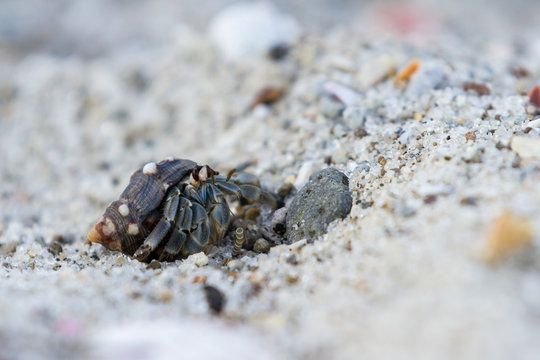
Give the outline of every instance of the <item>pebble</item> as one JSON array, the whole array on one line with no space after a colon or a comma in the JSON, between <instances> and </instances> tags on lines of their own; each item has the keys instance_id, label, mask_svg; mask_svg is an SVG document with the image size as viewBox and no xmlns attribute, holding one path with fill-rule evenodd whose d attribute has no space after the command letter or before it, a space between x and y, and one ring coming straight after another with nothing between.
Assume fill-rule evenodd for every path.
<instances>
[{"instance_id":1,"label":"pebble","mask_svg":"<svg viewBox=\"0 0 540 360\"><path fill-rule=\"evenodd\" d=\"M310 178L310 182L299 191L292 202L288 210L287 217L287 236L289 243L293 243L305 239L311 242L321 235L325 233L328 226L331 222L337 219L346 217L350 212L352 204L352 198L349 188L349 182L346 175L334 168L328 168L314 174Z\"/></svg>"},{"instance_id":2,"label":"pebble","mask_svg":"<svg viewBox=\"0 0 540 360\"><path fill-rule=\"evenodd\" d=\"M256 95L250 107L252 109L261 104L269 105L275 102L281 98L285 92L285 88L272 86L267 86L260 90Z\"/></svg>"},{"instance_id":3,"label":"pebble","mask_svg":"<svg viewBox=\"0 0 540 360\"><path fill-rule=\"evenodd\" d=\"M154 259L146 266L146 269L161 269L162 265L161 262L158 261Z\"/></svg>"},{"instance_id":4,"label":"pebble","mask_svg":"<svg viewBox=\"0 0 540 360\"><path fill-rule=\"evenodd\" d=\"M209 285L205 285L203 289L205 293L209 309L216 315L221 313L225 305L225 295L220 290L213 286Z\"/></svg>"},{"instance_id":5,"label":"pebble","mask_svg":"<svg viewBox=\"0 0 540 360\"><path fill-rule=\"evenodd\" d=\"M210 20L208 30L210 37L227 59L235 61L256 55L264 55L276 47L294 43L301 34L301 28L297 21L290 15L281 12L270 3L262 2L258 3L240 2L229 6L219 12Z\"/></svg>"},{"instance_id":6,"label":"pebble","mask_svg":"<svg viewBox=\"0 0 540 360\"><path fill-rule=\"evenodd\" d=\"M227 264L226 264L229 269L234 270L240 270L242 269L244 264L243 263L242 261L235 259L228 261Z\"/></svg>"},{"instance_id":7,"label":"pebble","mask_svg":"<svg viewBox=\"0 0 540 360\"><path fill-rule=\"evenodd\" d=\"M484 256L485 261L491 264L499 262L507 258L518 250L530 246L533 239L533 234L532 225L528 219L517 215L509 211L507 211L494 220L489 231Z\"/></svg>"},{"instance_id":8,"label":"pebble","mask_svg":"<svg viewBox=\"0 0 540 360\"><path fill-rule=\"evenodd\" d=\"M291 182L284 182L279 188L277 191L278 195L284 198L292 194L292 193L296 191L296 190L293 183Z\"/></svg>"},{"instance_id":9,"label":"pebble","mask_svg":"<svg viewBox=\"0 0 540 360\"><path fill-rule=\"evenodd\" d=\"M203 252L198 252L200 253L193 254L188 257L185 261L189 263L190 262L199 267L205 266L207 265L209 261L207 255Z\"/></svg>"},{"instance_id":10,"label":"pebble","mask_svg":"<svg viewBox=\"0 0 540 360\"><path fill-rule=\"evenodd\" d=\"M538 108L539 106L540 108L540 87L538 86L534 86L530 92L529 95L529 102Z\"/></svg>"},{"instance_id":11,"label":"pebble","mask_svg":"<svg viewBox=\"0 0 540 360\"><path fill-rule=\"evenodd\" d=\"M421 63L420 60L416 59L412 61L405 67L399 71L395 78L395 82L398 83L408 82L414 73L419 69Z\"/></svg>"},{"instance_id":12,"label":"pebble","mask_svg":"<svg viewBox=\"0 0 540 360\"><path fill-rule=\"evenodd\" d=\"M8 257L12 256L15 252L17 248L18 243L13 241L12 241L5 244L0 244L0 255L7 257Z\"/></svg>"},{"instance_id":13,"label":"pebble","mask_svg":"<svg viewBox=\"0 0 540 360\"><path fill-rule=\"evenodd\" d=\"M476 92L477 95L488 95L490 94L490 90L488 86L484 84L475 82L467 82L462 85L462 88L466 91L472 91Z\"/></svg>"},{"instance_id":14,"label":"pebble","mask_svg":"<svg viewBox=\"0 0 540 360\"><path fill-rule=\"evenodd\" d=\"M48 251L55 256L56 256L63 251L63 249L61 243L58 241L52 241L48 248Z\"/></svg>"},{"instance_id":15,"label":"pebble","mask_svg":"<svg viewBox=\"0 0 540 360\"><path fill-rule=\"evenodd\" d=\"M255 243L253 247L253 250L258 253L267 253L270 249L270 243L266 240L263 238L259 238Z\"/></svg>"}]
</instances>

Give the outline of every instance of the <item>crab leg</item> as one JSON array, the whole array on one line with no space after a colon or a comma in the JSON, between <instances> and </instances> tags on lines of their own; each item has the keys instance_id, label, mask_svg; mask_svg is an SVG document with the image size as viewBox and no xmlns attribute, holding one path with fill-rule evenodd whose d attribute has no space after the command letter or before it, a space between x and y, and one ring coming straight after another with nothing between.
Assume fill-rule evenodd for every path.
<instances>
[{"instance_id":1,"label":"crab leg","mask_svg":"<svg viewBox=\"0 0 540 360\"><path fill-rule=\"evenodd\" d=\"M185 242L187 237L185 232L179 230L178 228L174 227L171 232L169 239L160 257L159 261L165 261L174 259L180 252Z\"/></svg>"},{"instance_id":2,"label":"crab leg","mask_svg":"<svg viewBox=\"0 0 540 360\"><path fill-rule=\"evenodd\" d=\"M134 254L135 258L140 261L145 261L148 257L159 245L166 237L171 227L171 224L174 220L178 208L180 192L175 186L166 199L163 212L163 216L156 226L151 232L142 245L138 248Z\"/></svg>"}]
</instances>

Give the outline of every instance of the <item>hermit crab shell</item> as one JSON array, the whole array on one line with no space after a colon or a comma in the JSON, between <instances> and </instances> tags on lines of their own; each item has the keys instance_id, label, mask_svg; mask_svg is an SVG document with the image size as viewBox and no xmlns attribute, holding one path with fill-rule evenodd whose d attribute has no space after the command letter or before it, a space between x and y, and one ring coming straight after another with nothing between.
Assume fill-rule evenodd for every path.
<instances>
[{"instance_id":1,"label":"hermit crab shell","mask_svg":"<svg viewBox=\"0 0 540 360\"><path fill-rule=\"evenodd\" d=\"M93 242L98 243L111 250L121 251L131 256L142 242L148 235L159 220L160 216L159 210L166 193L170 186L178 184L184 177L190 174L198 165L191 160L171 158L158 163L149 163L132 174L128 185L117 200L110 204L103 215L87 234L87 242Z\"/></svg>"}]
</instances>

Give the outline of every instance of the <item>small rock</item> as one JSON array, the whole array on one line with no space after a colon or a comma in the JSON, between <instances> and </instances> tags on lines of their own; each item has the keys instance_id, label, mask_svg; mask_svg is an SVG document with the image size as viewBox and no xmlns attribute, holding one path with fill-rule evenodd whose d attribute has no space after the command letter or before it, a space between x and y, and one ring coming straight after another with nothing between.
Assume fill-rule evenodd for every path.
<instances>
[{"instance_id":1,"label":"small rock","mask_svg":"<svg viewBox=\"0 0 540 360\"><path fill-rule=\"evenodd\" d=\"M205 293L208 304L209 309L216 315L220 314L224 308L225 302L225 296L220 290L213 286L209 285L205 285L204 288Z\"/></svg>"},{"instance_id":2,"label":"small rock","mask_svg":"<svg viewBox=\"0 0 540 360\"><path fill-rule=\"evenodd\" d=\"M227 7L218 13L209 21L209 36L219 48L224 56L230 60L240 60L245 57L261 54L267 54L269 50L279 45L290 44L296 41L300 35L301 31L299 24L292 16L282 13L270 3L264 2L241 2Z\"/></svg>"},{"instance_id":3,"label":"small rock","mask_svg":"<svg viewBox=\"0 0 540 360\"><path fill-rule=\"evenodd\" d=\"M540 108L540 87L538 86L534 86L530 92L529 95L529 102L538 108Z\"/></svg>"},{"instance_id":4,"label":"small rock","mask_svg":"<svg viewBox=\"0 0 540 360\"><path fill-rule=\"evenodd\" d=\"M470 131L465 134L465 136L466 142L470 141L475 142L476 140L476 135L474 131Z\"/></svg>"},{"instance_id":5,"label":"small rock","mask_svg":"<svg viewBox=\"0 0 540 360\"><path fill-rule=\"evenodd\" d=\"M56 256L63 251L63 249L61 244L59 241L55 241L53 240L47 249L49 252L55 256Z\"/></svg>"},{"instance_id":6,"label":"small rock","mask_svg":"<svg viewBox=\"0 0 540 360\"><path fill-rule=\"evenodd\" d=\"M288 208L284 207L283 208L277 209L274 213L272 217L271 224L271 228L275 233L279 235L284 236L286 231L286 223L287 209Z\"/></svg>"},{"instance_id":7,"label":"small rock","mask_svg":"<svg viewBox=\"0 0 540 360\"><path fill-rule=\"evenodd\" d=\"M259 238L255 243L253 247L253 250L258 253L266 253L269 251L270 247L270 243L266 240L263 238Z\"/></svg>"},{"instance_id":8,"label":"small rock","mask_svg":"<svg viewBox=\"0 0 540 360\"><path fill-rule=\"evenodd\" d=\"M308 184L299 191L293 200L288 210L287 217L287 236L290 244L306 238L310 243L321 235L325 233L328 226L331 222L339 218L344 218L349 214L352 204L352 198L349 188L349 182L347 176L336 169L332 168L328 168L312 175Z\"/></svg>"},{"instance_id":9,"label":"small rock","mask_svg":"<svg viewBox=\"0 0 540 360\"><path fill-rule=\"evenodd\" d=\"M5 244L0 244L0 255L2 255L6 257L8 257L12 256L15 252L18 245L18 243L13 241L12 241Z\"/></svg>"},{"instance_id":10,"label":"small rock","mask_svg":"<svg viewBox=\"0 0 540 360\"><path fill-rule=\"evenodd\" d=\"M226 264L229 269L234 270L241 270L243 266L243 265L242 261L235 259L228 261L227 264Z\"/></svg>"},{"instance_id":11,"label":"small rock","mask_svg":"<svg viewBox=\"0 0 540 360\"><path fill-rule=\"evenodd\" d=\"M293 183L291 182L285 182L277 191L278 195L284 198L292 194L296 189Z\"/></svg>"},{"instance_id":12,"label":"small rock","mask_svg":"<svg viewBox=\"0 0 540 360\"><path fill-rule=\"evenodd\" d=\"M369 135L369 134L363 126L358 126L354 131L354 136L359 139Z\"/></svg>"},{"instance_id":13,"label":"small rock","mask_svg":"<svg viewBox=\"0 0 540 360\"><path fill-rule=\"evenodd\" d=\"M207 255L203 252L198 252L200 253L193 254L189 256L186 260L187 262L191 262L195 265L199 267L205 266L207 265L209 260L208 259Z\"/></svg>"},{"instance_id":14,"label":"small rock","mask_svg":"<svg viewBox=\"0 0 540 360\"><path fill-rule=\"evenodd\" d=\"M528 219L518 216L511 212L506 212L494 220L488 235L487 244L484 255L485 260L489 263L495 263L505 259L518 250L531 245L533 237L532 225Z\"/></svg>"},{"instance_id":15,"label":"small rock","mask_svg":"<svg viewBox=\"0 0 540 360\"><path fill-rule=\"evenodd\" d=\"M462 87L465 91L469 91L471 90L475 92L479 95L488 95L490 94L490 90L488 86L484 84L480 83L472 82L467 82L462 85Z\"/></svg>"},{"instance_id":16,"label":"small rock","mask_svg":"<svg viewBox=\"0 0 540 360\"><path fill-rule=\"evenodd\" d=\"M161 269L162 265L160 262L154 259L147 265L146 269Z\"/></svg>"},{"instance_id":17,"label":"small rock","mask_svg":"<svg viewBox=\"0 0 540 360\"><path fill-rule=\"evenodd\" d=\"M207 280L208 279L206 275L198 275L194 277L192 281L193 284L205 284Z\"/></svg>"},{"instance_id":18,"label":"small rock","mask_svg":"<svg viewBox=\"0 0 540 360\"><path fill-rule=\"evenodd\" d=\"M530 76L530 72L525 68L521 66L514 66L516 67L512 67L509 69L511 74L517 78L525 78Z\"/></svg>"},{"instance_id":19,"label":"small rock","mask_svg":"<svg viewBox=\"0 0 540 360\"><path fill-rule=\"evenodd\" d=\"M250 207L245 210L243 214L243 215L245 219L255 221L260 215L261 211L259 207L255 206L256 207Z\"/></svg>"},{"instance_id":20,"label":"small rock","mask_svg":"<svg viewBox=\"0 0 540 360\"><path fill-rule=\"evenodd\" d=\"M267 86L260 90L256 95L250 106L250 110L254 108L258 105L263 104L269 105L275 102L281 98L285 92L285 88L281 87Z\"/></svg>"},{"instance_id":21,"label":"small rock","mask_svg":"<svg viewBox=\"0 0 540 360\"><path fill-rule=\"evenodd\" d=\"M474 197L465 197L461 199L460 202L461 205L472 206L476 206L477 204L477 199Z\"/></svg>"},{"instance_id":22,"label":"small rock","mask_svg":"<svg viewBox=\"0 0 540 360\"><path fill-rule=\"evenodd\" d=\"M282 44L277 44L271 47L268 53L268 57L273 60L277 61L281 60L287 56L290 50L289 46L287 44L281 43Z\"/></svg>"}]
</instances>

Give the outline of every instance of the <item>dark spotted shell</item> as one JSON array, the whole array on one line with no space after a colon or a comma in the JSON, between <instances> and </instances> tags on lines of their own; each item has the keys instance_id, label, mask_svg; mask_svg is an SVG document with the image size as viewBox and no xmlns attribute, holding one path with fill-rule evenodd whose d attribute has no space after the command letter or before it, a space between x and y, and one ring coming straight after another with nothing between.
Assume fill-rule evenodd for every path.
<instances>
[{"instance_id":1,"label":"dark spotted shell","mask_svg":"<svg viewBox=\"0 0 540 360\"><path fill-rule=\"evenodd\" d=\"M118 199L110 204L103 215L88 234L88 241L99 243L112 250L117 250L130 255L140 246L159 220L159 212L161 204L169 187L177 184L197 167L196 163L190 160L182 159L170 159L157 163L150 163L133 173L127 186Z\"/></svg>"}]
</instances>

